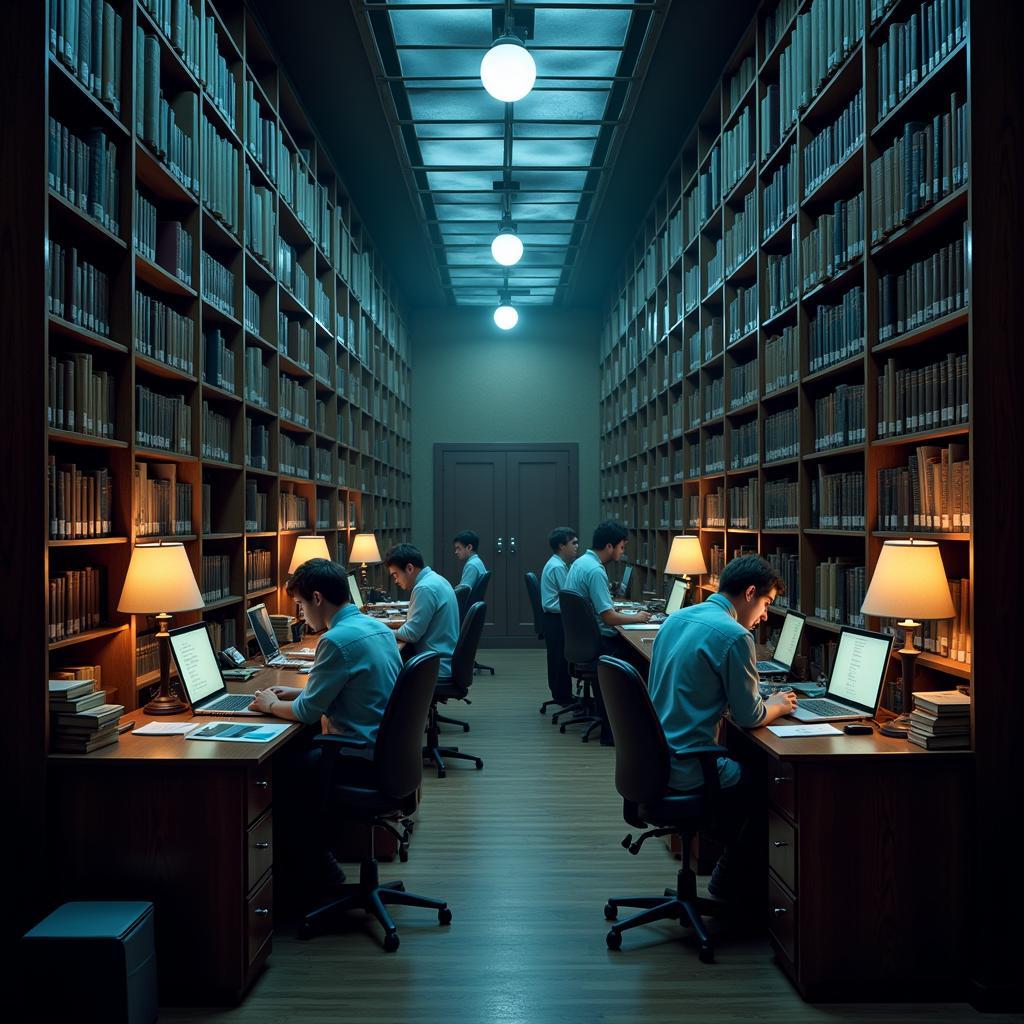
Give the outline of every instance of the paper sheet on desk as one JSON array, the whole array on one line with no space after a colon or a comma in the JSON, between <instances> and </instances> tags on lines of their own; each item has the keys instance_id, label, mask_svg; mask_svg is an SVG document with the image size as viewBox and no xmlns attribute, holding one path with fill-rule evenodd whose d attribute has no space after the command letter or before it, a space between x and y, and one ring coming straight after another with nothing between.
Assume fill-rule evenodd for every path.
<instances>
[{"instance_id":1,"label":"paper sheet on desk","mask_svg":"<svg viewBox=\"0 0 1024 1024\"><path fill-rule=\"evenodd\" d=\"M625 631L640 631L657 630L660 628L660 624L629 624L618 627Z\"/></svg>"},{"instance_id":2,"label":"paper sheet on desk","mask_svg":"<svg viewBox=\"0 0 1024 1024\"><path fill-rule=\"evenodd\" d=\"M840 730L827 723L820 723L816 724L786 725L772 725L767 727L770 732L781 738L832 735L840 735Z\"/></svg>"},{"instance_id":3,"label":"paper sheet on desk","mask_svg":"<svg viewBox=\"0 0 1024 1024\"><path fill-rule=\"evenodd\" d=\"M199 727L200 723L188 722L151 722L133 730L133 735L151 736L184 735Z\"/></svg>"}]
</instances>

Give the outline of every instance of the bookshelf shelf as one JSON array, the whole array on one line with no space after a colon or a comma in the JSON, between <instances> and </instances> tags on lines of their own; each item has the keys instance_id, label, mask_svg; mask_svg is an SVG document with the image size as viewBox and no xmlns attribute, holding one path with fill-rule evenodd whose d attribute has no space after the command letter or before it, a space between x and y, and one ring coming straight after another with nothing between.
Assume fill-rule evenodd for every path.
<instances>
[{"instance_id":1,"label":"bookshelf shelf","mask_svg":"<svg viewBox=\"0 0 1024 1024\"><path fill-rule=\"evenodd\" d=\"M110 637L125 632L129 629L127 624L105 626L82 632L60 640L49 642L48 649L52 652Z\"/></svg>"},{"instance_id":2,"label":"bookshelf shelf","mask_svg":"<svg viewBox=\"0 0 1024 1024\"><path fill-rule=\"evenodd\" d=\"M129 351L128 347L103 335L97 333L65 320L53 314L48 314L48 326L51 332L96 348L123 354Z\"/></svg>"},{"instance_id":3,"label":"bookshelf shelf","mask_svg":"<svg viewBox=\"0 0 1024 1024\"><path fill-rule=\"evenodd\" d=\"M870 350L875 354L887 353L894 350L914 346L926 341L968 326L970 311L964 308L931 321L918 328L877 344Z\"/></svg>"},{"instance_id":4,"label":"bookshelf shelf","mask_svg":"<svg viewBox=\"0 0 1024 1024\"><path fill-rule=\"evenodd\" d=\"M177 179L142 140L135 138L136 178L150 191L161 199L182 204L191 207L197 206L199 201L197 196Z\"/></svg>"},{"instance_id":5,"label":"bookshelf shelf","mask_svg":"<svg viewBox=\"0 0 1024 1024\"><path fill-rule=\"evenodd\" d=\"M87 91L79 79L70 72L63 63L50 52L47 61L50 74L51 94L81 105L91 117L98 114L104 118L102 123L105 127L110 128L123 140L129 137L130 131L111 108L97 99L91 92ZM60 106L62 101L58 98L56 106Z\"/></svg>"},{"instance_id":6,"label":"bookshelf shelf","mask_svg":"<svg viewBox=\"0 0 1024 1024\"><path fill-rule=\"evenodd\" d=\"M918 655L917 664L934 669L963 680L971 680L971 668L970 664L953 660L933 653L923 652Z\"/></svg>"},{"instance_id":7,"label":"bookshelf shelf","mask_svg":"<svg viewBox=\"0 0 1024 1024\"><path fill-rule=\"evenodd\" d=\"M925 443L936 440L967 435L970 431L969 425L961 424L920 432L897 435L890 437L872 440L870 445L877 448L892 447L908 444Z\"/></svg>"},{"instance_id":8,"label":"bookshelf shelf","mask_svg":"<svg viewBox=\"0 0 1024 1024\"><path fill-rule=\"evenodd\" d=\"M876 258L887 257L895 253L901 253L919 240L924 239L943 225L965 216L967 212L968 187L964 185L930 206L918 216L887 236L871 248L871 255Z\"/></svg>"},{"instance_id":9,"label":"bookshelf shelf","mask_svg":"<svg viewBox=\"0 0 1024 1024\"><path fill-rule=\"evenodd\" d=\"M102 537L79 538L67 540L49 540L50 549L57 548L94 547L124 544L128 543L128 538L123 536L106 536Z\"/></svg>"},{"instance_id":10,"label":"bookshelf shelf","mask_svg":"<svg viewBox=\"0 0 1024 1024\"><path fill-rule=\"evenodd\" d=\"M969 542L971 538L971 533L931 532L914 529L901 531L872 531L872 536L884 538L905 539L909 538L953 542Z\"/></svg>"},{"instance_id":11,"label":"bookshelf shelf","mask_svg":"<svg viewBox=\"0 0 1024 1024\"><path fill-rule=\"evenodd\" d=\"M136 368L154 376L160 377L166 380L195 384L197 380L196 376L179 369L161 361L135 353L135 362Z\"/></svg>"},{"instance_id":12,"label":"bookshelf shelf","mask_svg":"<svg viewBox=\"0 0 1024 1024\"><path fill-rule=\"evenodd\" d=\"M135 256L135 265L136 277L151 286L167 294L181 297L196 298L198 293L190 286L171 273L136 251Z\"/></svg>"},{"instance_id":13,"label":"bookshelf shelf","mask_svg":"<svg viewBox=\"0 0 1024 1024\"><path fill-rule=\"evenodd\" d=\"M830 278L820 282L801 294L801 301L806 304L815 303L832 297L838 292L844 291L860 281L863 276L863 258L859 257Z\"/></svg>"},{"instance_id":14,"label":"bookshelf shelf","mask_svg":"<svg viewBox=\"0 0 1024 1024\"><path fill-rule=\"evenodd\" d=\"M136 445L134 450L137 454L153 460L186 464L195 464L199 461L197 457L191 454L177 453L151 447Z\"/></svg>"},{"instance_id":15,"label":"bookshelf shelf","mask_svg":"<svg viewBox=\"0 0 1024 1024\"><path fill-rule=\"evenodd\" d=\"M74 432L50 428L47 433L51 441L59 442L87 447L114 449L125 449L129 447L127 442L120 440L76 433Z\"/></svg>"},{"instance_id":16,"label":"bookshelf shelf","mask_svg":"<svg viewBox=\"0 0 1024 1024\"><path fill-rule=\"evenodd\" d=\"M805 375L802 379L802 383L807 384L815 383L848 373L852 370L858 369L863 371L864 363L863 353L858 353L854 355L809 374Z\"/></svg>"},{"instance_id":17,"label":"bookshelf shelf","mask_svg":"<svg viewBox=\"0 0 1024 1024\"><path fill-rule=\"evenodd\" d=\"M127 242L51 188L48 190L51 212L55 220L62 220L73 229L81 233L86 239L98 242L121 249L127 249Z\"/></svg>"},{"instance_id":18,"label":"bookshelf shelf","mask_svg":"<svg viewBox=\"0 0 1024 1024\"><path fill-rule=\"evenodd\" d=\"M201 609L202 613L219 610L233 606L242 603L243 598L236 596L228 596L212 601L206 602L203 609Z\"/></svg>"},{"instance_id":19,"label":"bookshelf shelf","mask_svg":"<svg viewBox=\"0 0 1024 1024\"><path fill-rule=\"evenodd\" d=\"M809 192L804 195L800 202L800 208L806 211L810 209L819 210L830 205L836 200L848 197L863 180L863 149L858 146L822 181Z\"/></svg>"},{"instance_id":20,"label":"bookshelf shelf","mask_svg":"<svg viewBox=\"0 0 1024 1024\"><path fill-rule=\"evenodd\" d=\"M851 455L859 454L863 455L865 451L865 445L861 443L810 452L804 454L800 457L804 462L823 460Z\"/></svg>"},{"instance_id":21,"label":"bookshelf shelf","mask_svg":"<svg viewBox=\"0 0 1024 1024\"><path fill-rule=\"evenodd\" d=\"M801 121L806 124L818 124L832 119L840 107L848 101L854 90L861 82L862 56L862 43L858 42L841 64L837 65L826 79L801 115Z\"/></svg>"},{"instance_id":22,"label":"bookshelf shelf","mask_svg":"<svg viewBox=\"0 0 1024 1024\"><path fill-rule=\"evenodd\" d=\"M277 590L277 586L269 586L250 591L247 591L245 596L247 600L267 596L275 593Z\"/></svg>"}]
</instances>

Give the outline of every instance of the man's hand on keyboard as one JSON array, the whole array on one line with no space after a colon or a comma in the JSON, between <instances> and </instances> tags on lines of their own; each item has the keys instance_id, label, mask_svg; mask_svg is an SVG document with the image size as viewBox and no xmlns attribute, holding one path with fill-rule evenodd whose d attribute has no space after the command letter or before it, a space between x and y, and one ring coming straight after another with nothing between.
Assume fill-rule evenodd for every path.
<instances>
[{"instance_id":1,"label":"man's hand on keyboard","mask_svg":"<svg viewBox=\"0 0 1024 1024\"><path fill-rule=\"evenodd\" d=\"M786 715L795 710L797 702L796 695L793 690L776 692L765 700L766 715L762 724L766 725Z\"/></svg>"}]
</instances>

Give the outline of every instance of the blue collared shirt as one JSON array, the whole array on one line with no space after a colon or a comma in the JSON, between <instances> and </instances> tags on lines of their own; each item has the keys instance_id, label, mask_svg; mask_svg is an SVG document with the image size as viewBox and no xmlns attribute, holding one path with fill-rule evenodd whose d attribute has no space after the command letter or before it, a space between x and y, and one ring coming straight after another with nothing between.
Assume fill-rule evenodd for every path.
<instances>
[{"instance_id":1,"label":"blue collared shirt","mask_svg":"<svg viewBox=\"0 0 1024 1024\"><path fill-rule=\"evenodd\" d=\"M440 654L439 678L451 677L451 661L460 628L458 605L454 590L449 582L426 565L419 571L411 592L406 622L396 633L398 639L416 644L418 652L433 651Z\"/></svg>"},{"instance_id":2,"label":"blue collared shirt","mask_svg":"<svg viewBox=\"0 0 1024 1024\"><path fill-rule=\"evenodd\" d=\"M473 553L467 558L463 564L462 574L459 583L472 589L483 575L486 570L483 562L479 555Z\"/></svg>"},{"instance_id":3,"label":"blue collared shirt","mask_svg":"<svg viewBox=\"0 0 1024 1024\"><path fill-rule=\"evenodd\" d=\"M750 632L737 621L735 609L726 597L716 593L703 602L675 612L664 621L653 644L648 690L670 746L675 752L716 744L718 725L727 707L737 725L749 728L762 724L767 710L759 694L755 646ZM699 787L704 779L697 759L673 763L669 782L672 788L683 791ZM729 758L717 759L721 786L730 786L739 782L740 766Z\"/></svg>"},{"instance_id":4,"label":"blue collared shirt","mask_svg":"<svg viewBox=\"0 0 1024 1024\"><path fill-rule=\"evenodd\" d=\"M557 554L553 554L543 568L540 583L542 608L546 612L560 614L560 608L558 595L560 590L564 589L569 570L569 566Z\"/></svg>"},{"instance_id":5,"label":"blue collared shirt","mask_svg":"<svg viewBox=\"0 0 1024 1024\"><path fill-rule=\"evenodd\" d=\"M593 611L600 633L605 636L616 636L615 628L606 624L601 617L602 612L614 609L606 569L597 554L589 548L585 553L577 558L569 568L563 588L578 594L585 598Z\"/></svg>"},{"instance_id":6,"label":"blue collared shirt","mask_svg":"<svg viewBox=\"0 0 1024 1024\"><path fill-rule=\"evenodd\" d=\"M349 739L367 741L367 748L345 753L371 760L380 723L402 664L401 656L392 630L379 621L364 615L353 604L345 604L334 616L329 627L317 644L316 655L306 686L292 704L295 716L302 723L313 724L324 714L329 719L331 731Z\"/></svg>"}]
</instances>

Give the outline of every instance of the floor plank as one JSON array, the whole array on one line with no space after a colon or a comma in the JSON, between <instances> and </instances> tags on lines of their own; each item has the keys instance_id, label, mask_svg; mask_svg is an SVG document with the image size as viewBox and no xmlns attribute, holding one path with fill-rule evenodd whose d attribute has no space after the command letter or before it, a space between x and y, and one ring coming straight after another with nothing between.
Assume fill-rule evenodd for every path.
<instances>
[{"instance_id":1,"label":"floor plank","mask_svg":"<svg viewBox=\"0 0 1024 1024\"><path fill-rule=\"evenodd\" d=\"M1001 1021L1015 1018L978 1014L962 1004L810 1006L803 1002L773 962L767 940L721 938L715 966L702 965L679 926L667 923L626 934L623 951L611 954L604 945L603 901L611 895L658 894L675 880L676 863L655 839L634 858L618 845L627 831L613 783L613 750L563 734L536 712L546 693L542 652L487 650L487 660L498 674L476 677L470 708L459 704L452 716L472 721L472 732L464 736L446 726L445 739L484 758L484 770L454 763L443 781L429 771L409 863L381 866L382 879L402 878L409 890L447 899L455 915L451 928L440 928L431 912L396 908L402 948L393 956L382 952L378 926L354 914L350 931L302 943L287 931L277 931L270 965L241 1006L232 1010L164 1009L160 1022L211 1020L249 1024L347 1022L534 1024L579 1020L604 1024L744 1021L777 1022L831 1021L908 1022Z\"/></svg>"}]
</instances>

